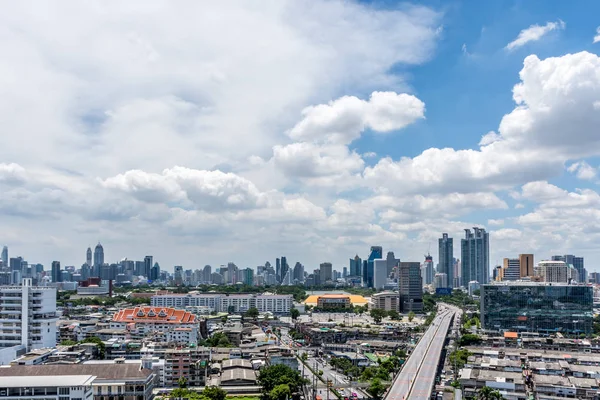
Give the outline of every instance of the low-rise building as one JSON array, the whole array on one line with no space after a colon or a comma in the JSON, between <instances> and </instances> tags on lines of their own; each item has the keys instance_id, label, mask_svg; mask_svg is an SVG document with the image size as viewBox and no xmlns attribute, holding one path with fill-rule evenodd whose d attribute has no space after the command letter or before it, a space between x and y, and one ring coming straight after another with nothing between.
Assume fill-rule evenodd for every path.
<instances>
[{"instance_id":1,"label":"low-rise building","mask_svg":"<svg viewBox=\"0 0 600 400\"><path fill-rule=\"evenodd\" d=\"M293 304L293 295L259 294L254 293L240 294L212 293L189 293L187 294L172 294L156 295L151 298L151 305L154 307L172 307L180 309L184 309L187 307L198 307L204 313L208 310L218 312L244 312L251 308L257 308L261 313L266 312L270 312L276 314L288 314Z\"/></svg>"},{"instance_id":2,"label":"low-rise building","mask_svg":"<svg viewBox=\"0 0 600 400\"><path fill-rule=\"evenodd\" d=\"M400 297L399 293L390 291L386 291L384 292L376 293L371 296L371 301L370 305L372 309L381 309L387 311L395 311L399 312L400 308L399 303Z\"/></svg>"},{"instance_id":3,"label":"low-rise building","mask_svg":"<svg viewBox=\"0 0 600 400\"><path fill-rule=\"evenodd\" d=\"M96 378L91 375L75 374L77 375L55 376L36 376L34 380L28 376L0 376L0 397L7 399L31 399L58 400L77 400L88 399L93 396L93 388L92 383Z\"/></svg>"}]
</instances>

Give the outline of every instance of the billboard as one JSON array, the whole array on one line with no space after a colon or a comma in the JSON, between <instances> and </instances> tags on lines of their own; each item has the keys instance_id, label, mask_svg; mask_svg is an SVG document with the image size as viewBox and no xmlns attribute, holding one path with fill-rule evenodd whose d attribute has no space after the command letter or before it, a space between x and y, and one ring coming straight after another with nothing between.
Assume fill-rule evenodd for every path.
<instances>
[{"instance_id":1,"label":"billboard","mask_svg":"<svg viewBox=\"0 0 600 400\"><path fill-rule=\"evenodd\" d=\"M452 288L436 288L436 295L441 295L443 296L448 295L452 295Z\"/></svg>"}]
</instances>

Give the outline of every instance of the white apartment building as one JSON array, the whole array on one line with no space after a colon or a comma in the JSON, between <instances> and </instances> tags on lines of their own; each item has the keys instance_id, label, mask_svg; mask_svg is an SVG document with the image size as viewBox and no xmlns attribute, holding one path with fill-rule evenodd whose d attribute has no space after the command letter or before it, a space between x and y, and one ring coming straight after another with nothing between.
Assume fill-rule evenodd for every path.
<instances>
[{"instance_id":1,"label":"white apartment building","mask_svg":"<svg viewBox=\"0 0 600 400\"><path fill-rule=\"evenodd\" d=\"M253 307L257 308L261 312L271 312L277 314L284 314L289 313L293 303L293 295L257 294L220 294L190 293L188 294L176 294L156 295L151 298L151 305L154 307L171 307L181 309L186 309L186 307L208 307L211 311L222 312L227 312L231 310L234 312L244 312Z\"/></svg>"},{"instance_id":2,"label":"white apartment building","mask_svg":"<svg viewBox=\"0 0 600 400\"><path fill-rule=\"evenodd\" d=\"M34 349L55 347L56 343L57 331L56 323L59 319L56 313L56 288L32 286L31 278L22 279L22 286L0 286L0 348L6 348L21 345L25 346L27 351Z\"/></svg>"},{"instance_id":3,"label":"white apartment building","mask_svg":"<svg viewBox=\"0 0 600 400\"><path fill-rule=\"evenodd\" d=\"M66 375L62 376L4 376L0 377L0 397L7 400L18 399L33 399L56 400L91 400L93 396L93 388L92 383L96 377L89 375Z\"/></svg>"},{"instance_id":4,"label":"white apartment building","mask_svg":"<svg viewBox=\"0 0 600 400\"><path fill-rule=\"evenodd\" d=\"M571 279L576 280L577 276L577 271L571 266L563 261L540 261L535 268L535 274L541 277L545 282L560 283L569 283Z\"/></svg>"}]
</instances>

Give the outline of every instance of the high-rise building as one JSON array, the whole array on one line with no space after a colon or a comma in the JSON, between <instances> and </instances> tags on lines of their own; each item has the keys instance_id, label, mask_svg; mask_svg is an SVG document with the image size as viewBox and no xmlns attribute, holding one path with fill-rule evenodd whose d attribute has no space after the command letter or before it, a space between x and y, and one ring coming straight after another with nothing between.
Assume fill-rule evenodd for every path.
<instances>
[{"instance_id":1,"label":"high-rise building","mask_svg":"<svg viewBox=\"0 0 600 400\"><path fill-rule=\"evenodd\" d=\"M183 285L183 267L181 266L174 266L174 283L176 286L180 286Z\"/></svg>"},{"instance_id":2,"label":"high-rise building","mask_svg":"<svg viewBox=\"0 0 600 400\"><path fill-rule=\"evenodd\" d=\"M7 269L9 265L8 248L7 246L3 246L2 252L0 257L2 261L3 268Z\"/></svg>"},{"instance_id":3,"label":"high-rise building","mask_svg":"<svg viewBox=\"0 0 600 400\"><path fill-rule=\"evenodd\" d=\"M521 270L519 258L515 259L503 258L503 266L500 273L502 278L499 280L506 281L515 281L521 279L520 272Z\"/></svg>"},{"instance_id":4,"label":"high-rise building","mask_svg":"<svg viewBox=\"0 0 600 400\"><path fill-rule=\"evenodd\" d=\"M439 257L438 272L446 274L448 283L447 283L450 288L454 287L454 268L453 245L453 238L450 238L447 233L443 233L441 239L440 237L438 241L439 247Z\"/></svg>"},{"instance_id":5,"label":"high-rise building","mask_svg":"<svg viewBox=\"0 0 600 400\"><path fill-rule=\"evenodd\" d=\"M421 273L420 272L420 262L400 262L398 270L399 272L399 280L398 278L399 288L400 303L401 312L406 313L413 311L414 312L422 312L423 306L422 294L423 294Z\"/></svg>"},{"instance_id":6,"label":"high-rise building","mask_svg":"<svg viewBox=\"0 0 600 400\"><path fill-rule=\"evenodd\" d=\"M366 277L363 277L363 283L366 287L370 287L370 288L374 287L374 260L383 258L382 254L383 250L381 246L372 246L367 262Z\"/></svg>"},{"instance_id":7,"label":"high-rise building","mask_svg":"<svg viewBox=\"0 0 600 400\"><path fill-rule=\"evenodd\" d=\"M520 277L522 278L526 277L530 277L534 276L534 254L519 254Z\"/></svg>"},{"instance_id":8,"label":"high-rise building","mask_svg":"<svg viewBox=\"0 0 600 400\"><path fill-rule=\"evenodd\" d=\"M203 269L203 283L208 284L212 283L211 280L212 271L212 267L209 265L205 265L205 266Z\"/></svg>"},{"instance_id":9,"label":"high-rise building","mask_svg":"<svg viewBox=\"0 0 600 400\"><path fill-rule=\"evenodd\" d=\"M155 262L150 272L150 275L149 280L153 282L159 279L160 275L160 265L156 262Z\"/></svg>"},{"instance_id":10,"label":"high-rise building","mask_svg":"<svg viewBox=\"0 0 600 400\"><path fill-rule=\"evenodd\" d=\"M348 275L348 269L347 267L343 267L342 274L342 278L346 278Z\"/></svg>"},{"instance_id":11,"label":"high-rise building","mask_svg":"<svg viewBox=\"0 0 600 400\"><path fill-rule=\"evenodd\" d=\"M393 251L389 251L387 254L386 259L386 269L387 277L389 278L392 274L393 273L394 267L396 267L400 261L399 259L396 259Z\"/></svg>"},{"instance_id":12,"label":"high-rise building","mask_svg":"<svg viewBox=\"0 0 600 400\"><path fill-rule=\"evenodd\" d=\"M17 257L15 258L10 258L9 261L9 266L11 271L19 271L19 273L22 269L22 261L23 261L22 257Z\"/></svg>"},{"instance_id":13,"label":"high-rise building","mask_svg":"<svg viewBox=\"0 0 600 400\"><path fill-rule=\"evenodd\" d=\"M320 264L319 275L321 284L325 284L326 281L331 281L332 279L332 264L328 262L326 262Z\"/></svg>"},{"instance_id":14,"label":"high-rise building","mask_svg":"<svg viewBox=\"0 0 600 400\"><path fill-rule=\"evenodd\" d=\"M4 322L0 328L0 348L11 347L21 343L28 350L44 348L51 348L56 346L56 323L58 319L56 312L56 288L32 286L32 279L23 279L21 286L0 286L0 317Z\"/></svg>"},{"instance_id":15,"label":"high-rise building","mask_svg":"<svg viewBox=\"0 0 600 400\"><path fill-rule=\"evenodd\" d=\"M350 266L349 270L350 276L362 276L362 262L361 258L357 255L352 259L350 259L349 268Z\"/></svg>"},{"instance_id":16,"label":"high-rise building","mask_svg":"<svg viewBox=\"0 0 600 400\"><path fill-rule=\"evenodd\" d=\"M285 256L282 256L281 259L281 271L280 269L281 278L282 282L287 273L289 269L289 264L288 266L287 260Z\"/></svg>"},{"instance_id":17,"label":"high-rise building","mask_svg":"<svg viewBox=\"0 0 600 400\"><path fill-rule=\"evenodd\" d=\"M151 269L153 265L153 256L145 256L144 259L144 265L143 276L147 277L145 278L150 278L150 275Z\"/></svg>"},{"instance_id":18,"label":"high-rise building","mask_svg":"<svg viewBox=\"0 0 600 400\"><path fill-rule=\"evenodd\" d=\"M535 271L535 275L539 276L544 282L557 283L570 283L575 280L577 280L578 272L573 266L563 261L540 261L536 266Z\"/></svg>"},{"instance_id":19,"label":"high-rise building","mask_svg":"<svg viewBox=\"0 0 600 400\"><path fill-rule=\"evenodd\" d=\"M422 268L422 272L423 284L425 285L429 285L433 283L435 272L434 273L434 268L433 257L429 254L425 256L425 260L423 265Z\"/></svg>"},{"instance_id":20,"label":"high-rise building","mask_svg":"<svg viewBox=\"0 0 600 400\"><path fill-rule=\"evenodd\" d=\"M232 262L229 262L227 266L227 272L228 278L227 283L234 284L235 284L241 279L238 279L238 268L236 264Z\"/></svg>"},{"instance_id":21,"label":"high-rise building","mask_svg":"<svg viewBox=\"0 0 600 400\"><path fill-rule=\"evenodd\" d=\"M99 277L100 275L100 269L103 264L104 264L104 252L103 247L99 242L94 249L93 271L92 276Z\"/></svg>"},{"instance_id":22,"label":"high-rise building","mask_svg":"<svg viewBox=\"0 0 600 400\"><path fill-rule=\"evenodd\" d=\"M465 238L461 240L462 283L467 282L476 281L482 284L488 283L489 279L489 234L482 228L474 227L472 232L470 229L465 229Z\"/></svg>"},{"instance_id":23,"label":"high-rise building","mask_svg":"<svg viewBox=\"0 0 600 400\"><path fill-rule=\"evenodd\" d=\"M576 281L582 283L586 282L587 278L587 272L584 266L584 257L575 257L577 256L567 254L562 256L552 256L552 261L563 261L568 264L572 265L577 271L577 276Z\"/></svg>"},{"instance_id":24,"label":"high-rise building","mask_svg":"<svg viewBox=\"0 0 600 400\"><path fill-rule=\"evenodd\" d=\"M254 284L254 271L253 269L248 267L249 268L244 269L243 272L243 281L242 279L243 284L247 285L248 286L253 286Z\"/></svg>"},{"instance_id":25,"label":"high-rise building","mask_svg":"<svg viewBox=\"0 0 600 400\"><path fill-rule=\"evenodd\" d=\"M388 278L388 259L375 259L374 262L373 286L373 288L379 290L384 288Z\"/></svg>"},{"instance_id":26,"label":"high-rise building","mask_svg":"<svg viewBox=\"0 0 600 400\"><path fill-rule=\"evenodd\" d=\"M304 280L304 267L300 262L296 262L293 273L293 281L295 281L298 283L302 283Z\"/></svg>"},{"instance_id":27,"label":"high-rise building","mask_svg":"<svg viewBox=\"0 0 600 400\"><path fill-rule=\"evenodd\" d=\"M86 253L86 263L90 266L92 266L92 251L90 247L88 247Z\"/></svg>"},{"instance_id":28,"label":"high-rise building","mask_svg":"<svg viewBox=\"0 0 600 400\"><path fill-rule=\"evenodd\" d=\"M281 263L279 258L276 258L276 264L275 273L277 282L281 282L282 277L281 274Z\"/></svg>"},{"instance_id":29,"label":"high-rise building","mask_svg":"<svg viewBox=\"0 0 600 400\"><path fill-rule=\"evenodd\" d=\"M62 273L60 263L59 261L53 261L52 264L51 271L52 277L51 275L52 281L52 282L59 283L57 282L62 282Z\"/></svg>"}]
</instances>

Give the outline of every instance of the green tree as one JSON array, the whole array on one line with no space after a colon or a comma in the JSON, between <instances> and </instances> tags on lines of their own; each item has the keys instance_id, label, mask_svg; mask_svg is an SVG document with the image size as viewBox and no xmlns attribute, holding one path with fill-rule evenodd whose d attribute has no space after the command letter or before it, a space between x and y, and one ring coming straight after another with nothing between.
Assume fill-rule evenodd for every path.
<instances>
[{"instance_id":1,"label":"green tree","mask_svg":"<svg viewBox=\"0 0 600 400\"><path fill-rule=\"evenodd\" d=\"M297 320L300 315L300 314L299 310L295 308L291 308L290 312L292 320Z\"/></svg>"},{"instance_id":2,"label":"green tree","mask_svg":"<svg viewBox=\"0 0 600 400\"><path fill-rule=\"evenodd\" d=\"M370 315L377 324L381 323L382 319L386 317L386 311L381 309L373 309L370 311Z\"/></svg>"},{"instance_id":3,"label":"green tree","mask_svg":"<svg viewBox=\"0 0 600 400\"><path fill-rule=\"evenodd\" d=\"M221 322L224 323L226 323L228 319L228 317L226 316L222 316L221 318Z\"/></svg>"},{"instance_id":4,"label":"green tree","mask_svg":"<svg viewBox=\"0 0 600 400\"><path fill-rule=\"evenodd\" d=\"M275 386L269 393L269 399L272 400L286 400L290 397L291 393L290 388L287 384L282 384Z\"/></svg>"},{"instance_id":5,"label":"green tree","mask_svg":"<svg viewBox=\"0 0 600 400\"><path fill-rule=\"evenodd\" d=\"M209 386L204 389L201 393L201 394L210 400L225 400L226 396L227 396L227 392L221 388L216 386Z\"/></svg>"},{"instance_id":6,"label":"green tree","mask_svg":"<svg viewBox=\"0 0 600 400\"><path fill-rule=\"evenodd\" d=\"M499 391L491 388L487 386L485 386L478 390L477 395L477 399L480 400L501 400L504 398L503 397Z\"/></svg>"},{"instance_id":7,"label":"green tree","mask_svg":"<svg viewBox=\"0 0 600 400\"><path fill-rule=\"evenodd\" d=\"M67 346L72 346L77 344L77 342L72 340L63 340L60 344L60 345Z\"/></svg>"},{"instance_id":8,"label":"green tree","mask_svg":"<svg viewBox=\"0 0 600 400\"><path fill-rule=\"evenodd\" d=\"M259 311L256 307L252 307L248 309L245 315L249 318L255 319L255 321L258 317L259 315Z\"/></svg>"},{"instance_id":9,"label":"green tree","mask_svg":"<svg viewBox=\"0 0 600 400\"><path fill-rule=\"evenodd\" d=\"M408 315L408 318L409 322L412 322L415 316L415 313L412 311L410 311Z\"/></svg>"},{"instance_id":10,"label":"green tree","mask_svg":"<svg viewBox=\"0 0 600 400\"><path fill-rule=\"evenodd\" d=\"M263 397L270 398L271 392L277 385L288 385L290 393L297 392L305 381L300 375L299 371L291 369L288 365L279 364L278 365L274 365L261 369L258 378L258 382L261 387Z\"/></svg>"},{"instance_id":11,"label":"green tree","mask_svg":"<svg viewBox=\"0 0 600 400\"><path fill-rule=\"evenodd\" d=\"M305 351L305 353L302 353L301 358L302 361L306 361L308 359L308 355Z\"/></svg>"},{"instance_id":12,"label":"green tree","mask_svg":"<svg viewBox=\"0 0 600 400\"><path fill-rule=\"evenodd\" d=\"M182 389L186 389L187 387L187 379L184 377L180 377L177 381L178 387Z\"/></svg>"},{"instance_id":13,"label":"green tree","mask_svg":"<svg viewBox=\"0 0 600 400\"><path fill-rule=\"evenodd\" d=\"M391 310L387 312L390 319L395 320L399 320L400 318L400 314L395 310Z\"/></svg>"},{"instance_id":14,"label":"green tree","mask_svg":"<svg viewBox=\"0 0 600 400\"><path fill-rule=\"evenodd\" d=\"M386 390L386 386L382 383L380 379L376 378L374 378L367 390L367 392L375 399L380 399L383 394L384 394Z\"/></svg>"},{"instance_id":15,"label":"green tree","mask_svg":"<svg viewBox=\"0 0 600 400\"><path fill-rule=\"evenodd\" d=\"M468 360L468 358L471 354L468 350L464 349L458 349L450 353L449 358L450 364L454 366L458 369L462 369Z\"/></svg>"},{"instance_id":16,"label":"green tree","mask_svg":"<svg viewBox=\"0 0 600 400\"><path fill-rule=\"evenodd\" d=\"M473 334L465 334L464 336L463 334L459 340L459 346L469 346L473 344L478 344L482 342L482 338L480 336Z\"/></svg>"}]
</instances>

